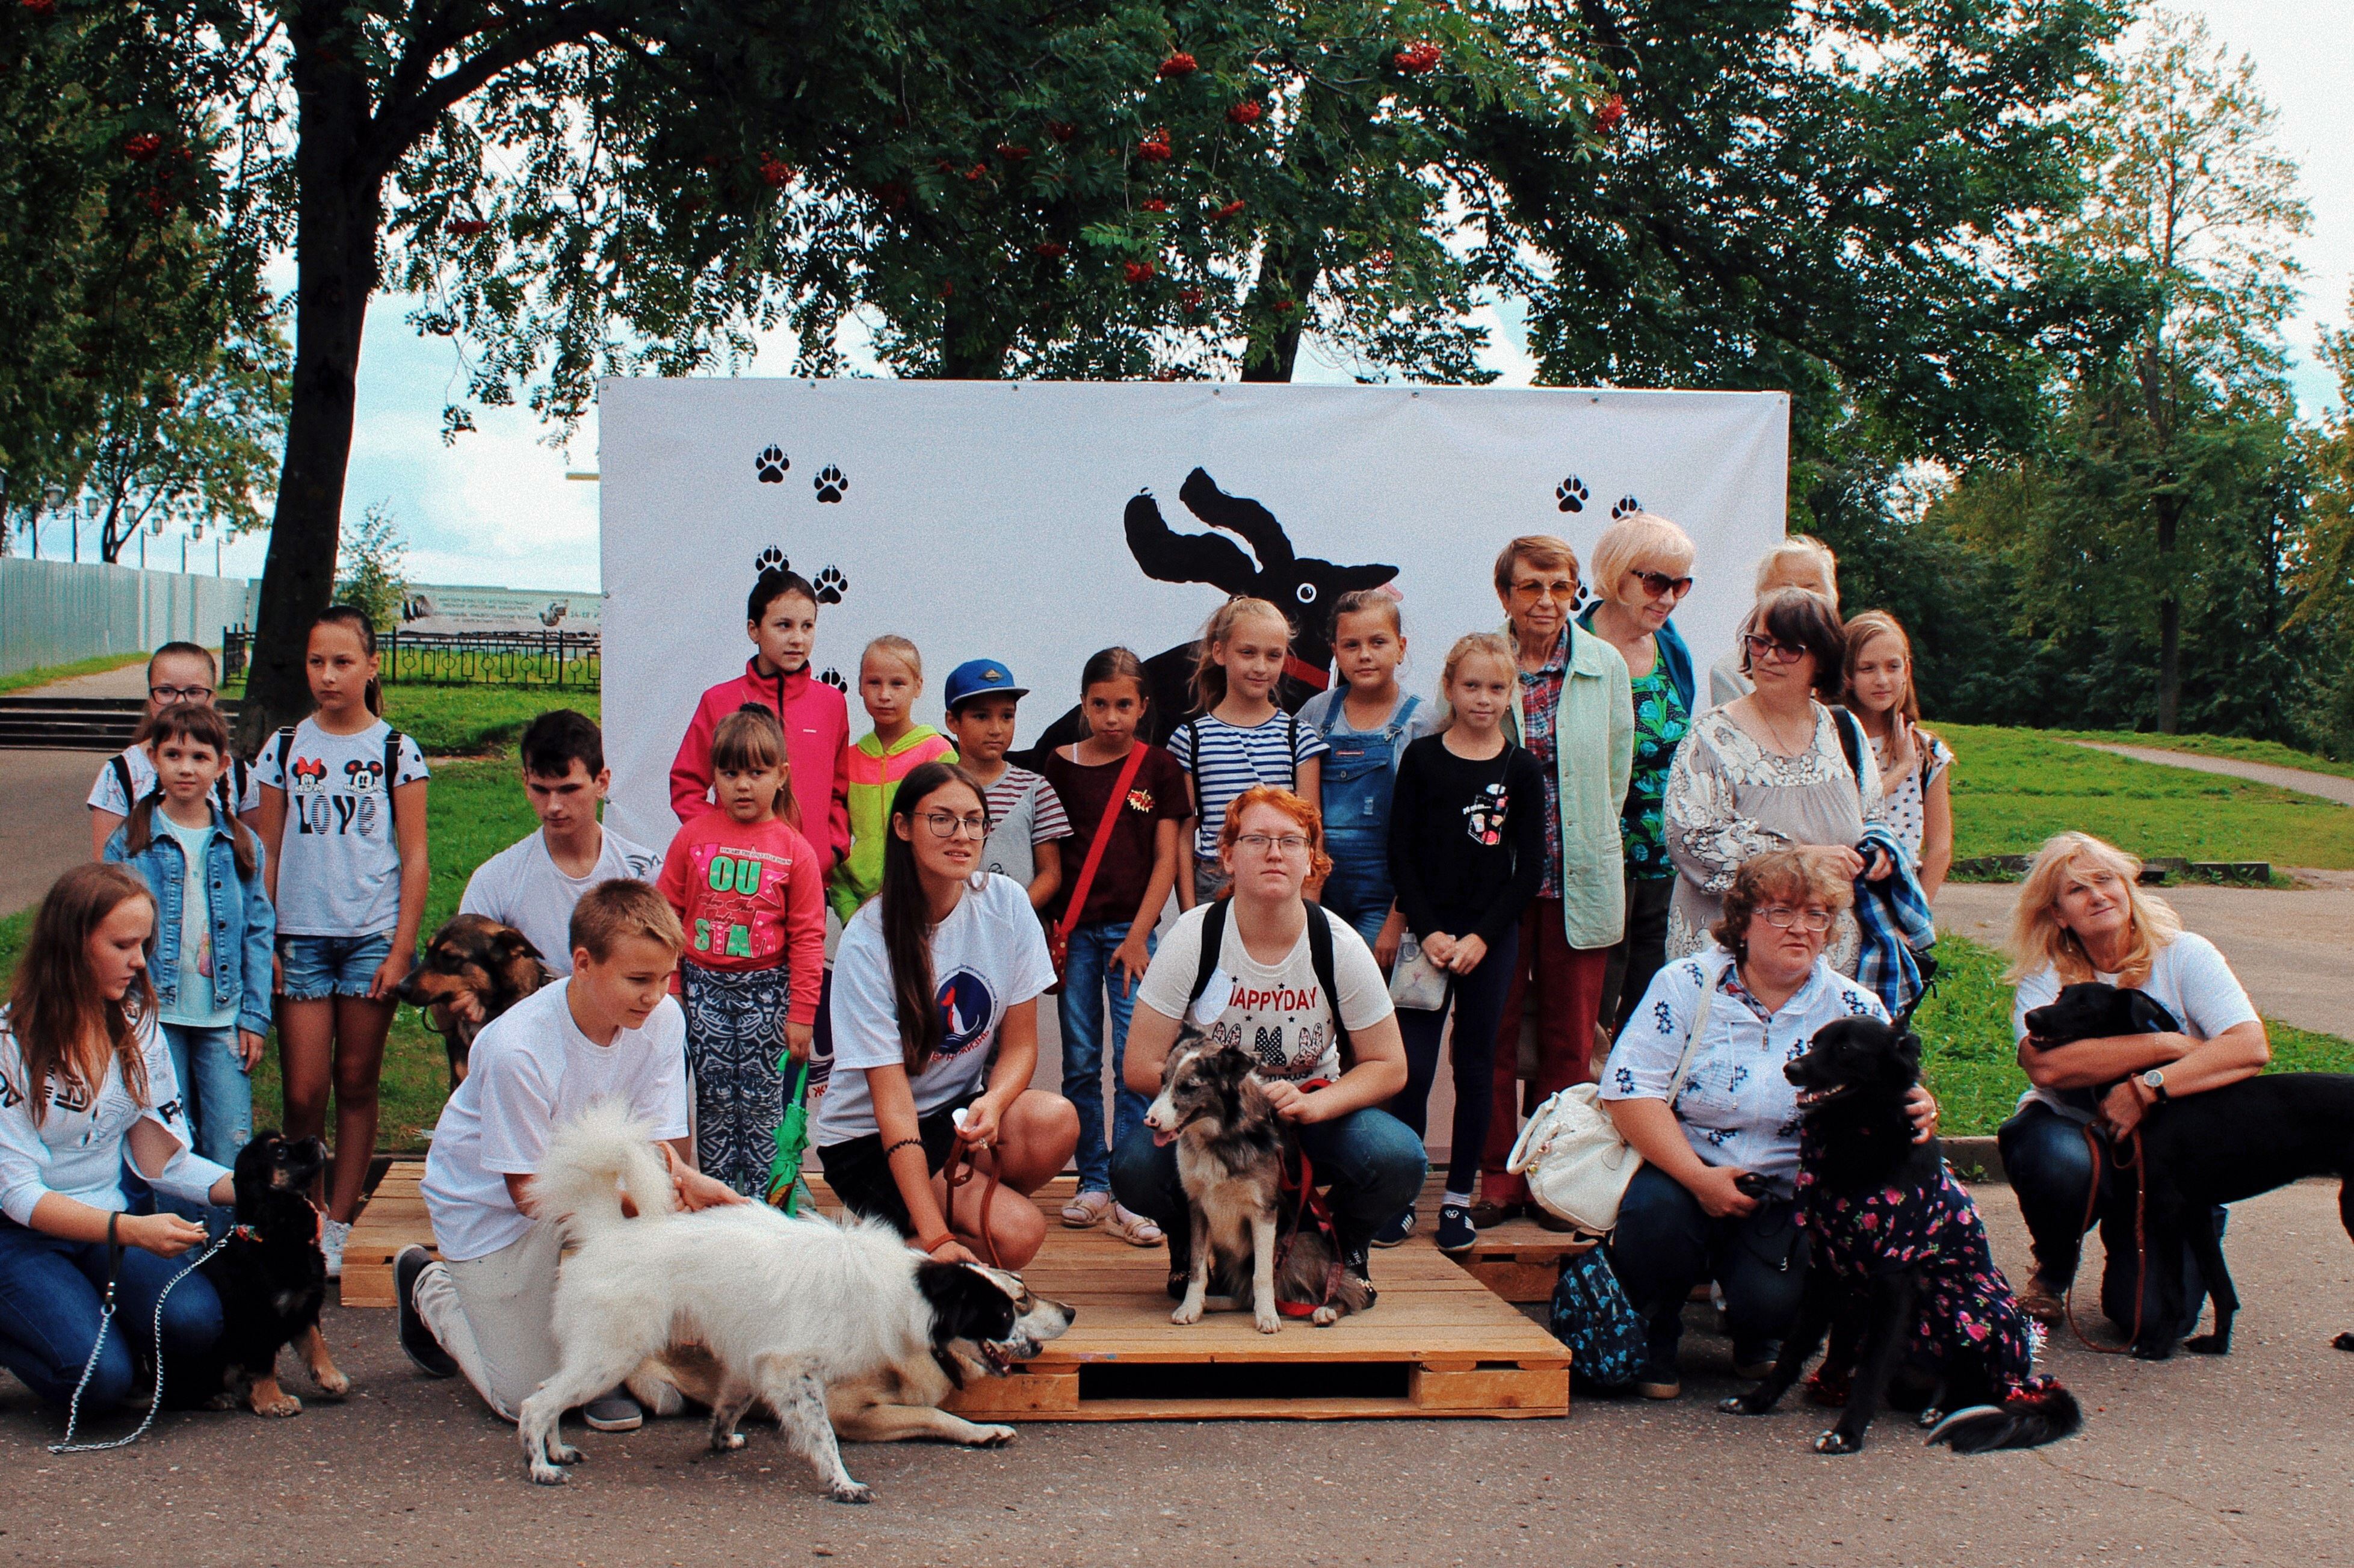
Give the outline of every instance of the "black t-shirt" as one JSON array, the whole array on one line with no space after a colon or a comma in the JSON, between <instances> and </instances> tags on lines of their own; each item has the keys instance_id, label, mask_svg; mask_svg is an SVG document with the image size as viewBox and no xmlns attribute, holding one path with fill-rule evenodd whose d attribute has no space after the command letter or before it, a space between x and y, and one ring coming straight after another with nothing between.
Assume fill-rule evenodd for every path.
<instances>
[{"instance_id":1,"label":"black t-shirt","mask_svg":"<svg viewBox=\"0 0 2354 1568\"><path fill-rule=\"evenodd\" d=\"M1530 752L1509 742L1499 757L1477 761L1455 756L1437 734L1409 744L1401 761L1390 817L1390 863L1399 907L1418 939L1438 930L1456 937L1476 934L1491 946L1511 927L1541 885L1545 858L1543 779Z\"/></svg>"},{"instance_id":2,"label":"black t-shirt","mask_svg":"<svg viewBox=\"0 0 2354 1568\"><path fill-rule=\"evenodd\" d=\"M1158 825L1163 820L1182 821L1193 813L1183 771L1168 751L1145 745L1146 754L1111 829L1113 833L1089 890L1080 924L1134 921L1153 869ZM1061 800L1072 832L1061 849L1062 888L1048 912L1059 917L1077 880L1127 758L1099 765L1082 765L1065 759L1058 749L1048 754L1040 770Z\"/></svg>"}]
</instances>

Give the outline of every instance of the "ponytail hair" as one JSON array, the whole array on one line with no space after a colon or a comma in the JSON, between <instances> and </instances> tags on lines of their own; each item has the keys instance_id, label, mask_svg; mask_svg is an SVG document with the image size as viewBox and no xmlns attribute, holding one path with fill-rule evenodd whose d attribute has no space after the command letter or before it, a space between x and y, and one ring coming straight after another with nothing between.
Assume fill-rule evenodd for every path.
<instances>
[{"instance_id":1,"label":"ponytail hair","mask_svg":"<svg viewBox=\"0 0 2354 1568\"><path fill-rule=\"evenodd\" d=\"M931 951L933 922L917 868L912 842L917 810L926 798L948 786L960 785L971 793L987 817L986 792L963 768L934 760L917 766L902 780L894 795L885 837L878 916L892 972L897 1024L903 1040L904 1064L911 1077L925 1072L941 1044L945 1031ZM897 830L903 821L908 828L904 839Z\"/></svg>"},{"instance_id":2,"label":"ponytail hair","mask_svg":"<svg viewBox=\"0 0 2354 1568\"><path fill-rule=\"evenodd\" d=\"M209 704L184 702L170 704L148 719L142 728L142 740L160 756L160 747L168 740L185 740L207 747L226 762L233 758L227 724L219 711ZM126 853L133 858L144 853L154 841L153 819L164 795L159 774L156 787L133 805L126 825ZM256 856L253 835L232 810L225 812L239 876L250 877L255 871ZM206 795L209 806L211 790Z\"/></svg>"},{"instance_id":3,"label":"ponytail hair","mask_svg":"<svg viewBox=\"0 0 2354 1568\"><path fill-rule=\"evenodd\" d=\"M1290 631L1289 623L1280 609L1267 599L1239 596L1229 599L1210 617L1202 630L1192 683L1197 712L1207 713L1222 704L1226 694L1226 674L1218 659L1218 651L1234 636L1236 627L1246 618L1264 615L1284 627L1288 646Z\"/></svg>"},{"instance_id":4,"label":"ponytail hair","mask_svg":"<svg viewBox=\"0 0 2354 1568\"><path fill-rule=\"evenodd\" d=\"M360 641L366 656L374 660L378 652L376 630L367 613L356 605L336 604L331 606L313 621L312 630L326 625L341 625L352 630ZM380 678L371 675L364 690L364 701L371 715L381 716L383 710Z\"/></svg>"}]
</instances>

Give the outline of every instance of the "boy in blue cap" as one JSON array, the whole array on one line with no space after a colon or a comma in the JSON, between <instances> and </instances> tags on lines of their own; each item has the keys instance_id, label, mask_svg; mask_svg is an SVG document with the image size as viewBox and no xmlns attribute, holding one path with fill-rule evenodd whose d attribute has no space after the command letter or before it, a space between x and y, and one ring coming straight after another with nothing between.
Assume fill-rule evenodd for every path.
<instances>
[{"instance_id":1,"label":"boy in blue cap","mask_svg":"<svg viewBox=\"0 0 2354 1568\"><path fill-rule=\"evenodd\" d=\"M1014 739L1018 699L1026 694L1002 662L978 658L956 667L946 683L946 727L963 766L984 789L991 827L981 858L983 870L1007 875L1024 885L1034 909L1042 907L1055 895L1063 880L1058 841L1070 837L1069 824L1058 796L1041 774L1006 763L1005 754Z\"/></svg>"}]
</instances>

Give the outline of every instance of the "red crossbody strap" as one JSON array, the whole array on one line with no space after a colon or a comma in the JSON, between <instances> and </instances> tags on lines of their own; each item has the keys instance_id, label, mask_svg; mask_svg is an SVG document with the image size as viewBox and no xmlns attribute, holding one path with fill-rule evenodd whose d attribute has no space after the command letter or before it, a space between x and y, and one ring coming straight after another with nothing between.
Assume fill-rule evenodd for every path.
<instances>
[{"instance_id":1,"label":"red crossbody strap","mask_svg":"<svg viewBox=\"0 0 2354 1568\"><path fill-rule=\"evenodd\" d=\"M1056 929L1066 942L1078 923L1112 831L1144 758L1145 744L1134 741L1123 768L1118 778L1104 814L1070 894L1064 916L1057 922Z\"/></svg>"}]
</instances>

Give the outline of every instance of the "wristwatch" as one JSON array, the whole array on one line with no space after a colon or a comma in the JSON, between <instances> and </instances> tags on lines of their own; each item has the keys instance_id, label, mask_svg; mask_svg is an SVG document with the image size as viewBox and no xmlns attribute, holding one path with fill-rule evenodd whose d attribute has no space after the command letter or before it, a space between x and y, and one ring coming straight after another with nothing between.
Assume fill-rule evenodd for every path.
<instances>
[{"instance_id":1,"label":"wristwatch","mask_svg":"<svg viewBox=\"0 0 2354 1568\"><path fill-rule=\"evenodd\" d=\"M2169 1097L2161 1069L2153 1068L2146 1071L2140 1075L2140 1080L2152 1093L2155 1102L2161 1105L2167 1103Z\"/></svg>"}]
</instances>

